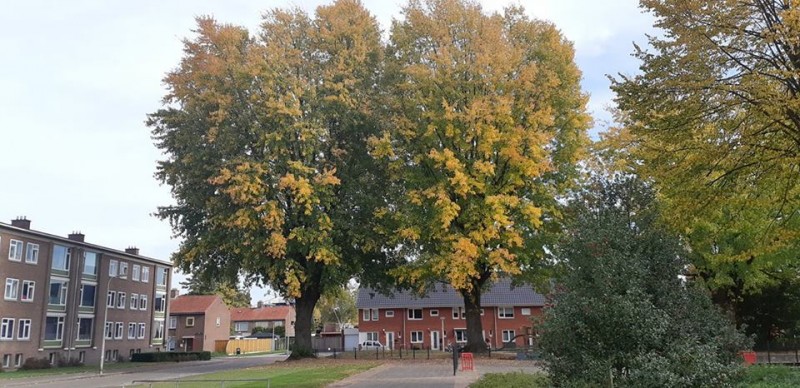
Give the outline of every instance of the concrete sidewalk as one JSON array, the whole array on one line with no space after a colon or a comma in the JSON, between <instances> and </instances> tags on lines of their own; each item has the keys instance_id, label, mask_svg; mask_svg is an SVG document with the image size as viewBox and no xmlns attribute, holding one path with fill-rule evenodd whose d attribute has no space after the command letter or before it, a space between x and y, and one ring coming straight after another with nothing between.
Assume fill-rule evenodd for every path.
<instances>
[{"instance_id":1,"label":"concrete sidewalk","mask_svg":"<svg viewBox=\"0 0 800 388\"><path fill-rule=\"evenodd\" d=\"M475 371L458 371L453 377L453 369L451 360L407 361L395 361L389 362L365 372L350 377L328 386L331 387L344 387L367 388L373 387L384 388L406 388L421 387L444 388L464 388L476 381L484 374L491 373L521 372L530 373L543 371L538 364L530 361L494 360L479 359L475 361Z\"/></svg>"}]
</instances>

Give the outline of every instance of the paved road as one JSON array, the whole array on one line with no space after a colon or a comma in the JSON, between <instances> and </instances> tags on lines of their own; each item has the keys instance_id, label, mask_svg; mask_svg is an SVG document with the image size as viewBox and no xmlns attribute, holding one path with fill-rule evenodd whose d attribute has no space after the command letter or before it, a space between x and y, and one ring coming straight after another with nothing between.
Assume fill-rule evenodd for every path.
<instances>
[{"instance_id":1,"label":"paved road","mask_svg":"<svg viewBox=\"0 0 800 388\"><path fill-rule=\"evenodd\" d=\"M58 375L30 378L25 378L10 380L0 380L0 387L16 387L33 386L39 388L58 388L69 387L92 388L119 387L130 385L136 380L162 380L184 378L196 375L265 365L286 359L286 355L265 355L263 356L233 357L217 358L207 361L197 361L154 365L111 372L103 376L87 373L64 375Z\"/></svg>"},{"instance_id":2,"label":"paved road","mask_svg":"<svg viewBox=\"0 0 800 388\"><path fill-rule=\"evenodd\" d=\"M530 373L538 372L542 370L538 365L530 361L493 360L475 359L475 371L458 372L453 376L452 362L448 360L437 360L390 362L365 372L334 383L329 387L376 388L415 388L419 387L442 388L463 388L467 387L485 373L501 373L519 371Z\"/></svg>"}]
</instances>

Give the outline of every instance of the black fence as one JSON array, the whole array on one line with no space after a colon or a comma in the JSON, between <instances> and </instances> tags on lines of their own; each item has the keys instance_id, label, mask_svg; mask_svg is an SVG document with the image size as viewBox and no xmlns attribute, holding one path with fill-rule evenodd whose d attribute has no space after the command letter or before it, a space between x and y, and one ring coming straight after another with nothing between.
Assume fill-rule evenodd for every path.
<instances>
[{"instance_id":1,"label":"black fence","mask_svg":"<svg viewBox=\"0 0 800 388\"><path fill-rule=\"evenodd\" d=\"M779 364L800 365L800 338L789 338L769 341L756 345L754 349L757 355L756 362L763 364Z\"/></svg>"}]
</instances>

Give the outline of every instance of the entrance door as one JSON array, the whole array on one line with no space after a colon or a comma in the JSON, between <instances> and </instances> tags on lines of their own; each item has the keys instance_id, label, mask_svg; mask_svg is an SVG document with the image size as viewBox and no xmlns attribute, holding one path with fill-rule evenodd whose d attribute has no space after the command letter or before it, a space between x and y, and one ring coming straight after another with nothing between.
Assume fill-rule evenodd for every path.
<instances>
[{"instance_id":1,"label":"entrance door","mask_svg":"<svg viewBox=\"0 0 800 388\"><path fill-rule=\"evenodd\" d=\"M390 350L394 348L394 332L386 332L386 345L385 343L386 348L390 349Z\"/></svg>"},{"instance_id":2,"label":"entrance door","mask_svg":"<svg viewBox=\"0 0 800 388\"><path fill-rule=\"evenodd\" d=\"M439 350L440 348L440 332L438 331L431 331L431 349L434 350Z\"/></svg>"}]
</instances>

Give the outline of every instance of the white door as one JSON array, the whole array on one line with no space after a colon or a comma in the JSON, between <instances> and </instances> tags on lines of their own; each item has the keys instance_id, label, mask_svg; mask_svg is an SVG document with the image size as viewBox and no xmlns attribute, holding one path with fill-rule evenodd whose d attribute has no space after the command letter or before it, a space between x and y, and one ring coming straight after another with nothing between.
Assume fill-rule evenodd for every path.
<instances>
[{"instance_id":1,"label":"white door","mask_svg":"<svg viewBox=\"0 0 800 388\"><path fill-rule=\"evenodd\" d=\"M434 350L439 350L440 348L440 335L439 331L431 331L431 349Z\"/></svg>"},{"instance_id":2,"label":"white door","mask_svg":"<svg viewBox=\"0 0 800 388\"><path fill-rule=\"evenodd\" d=\"M387 349L393 349L394 339L394 332L386 332L386 341L385 345Z\"/></svg>"}]
</instances>

